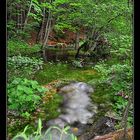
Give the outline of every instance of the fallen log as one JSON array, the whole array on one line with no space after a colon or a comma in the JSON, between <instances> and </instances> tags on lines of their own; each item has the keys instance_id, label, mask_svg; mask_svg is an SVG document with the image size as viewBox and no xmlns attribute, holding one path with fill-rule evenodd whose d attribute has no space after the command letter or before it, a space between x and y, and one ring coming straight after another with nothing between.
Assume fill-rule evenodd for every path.
<instances>
[{"instance_id":1,"label":"fallen log","mask_svg":"<svg viewBox=\"0 0 140 140\"><path fill-rule=\"evenodd\" d=\"M124 135L124 131L122 128L121 130L117 130L117 131L106 134L102 136L97 136L90 140L124 140L123 135ZM133 140L133 128L131 128L127 130L127 139L125 140Z\"/></svg>"}]
</instances>

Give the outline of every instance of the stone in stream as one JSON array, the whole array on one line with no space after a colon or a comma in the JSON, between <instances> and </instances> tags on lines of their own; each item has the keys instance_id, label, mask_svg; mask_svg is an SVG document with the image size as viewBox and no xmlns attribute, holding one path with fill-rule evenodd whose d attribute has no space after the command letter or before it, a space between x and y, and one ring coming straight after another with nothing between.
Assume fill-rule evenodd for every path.
<instances>
[{"instance_id":1,"label":"stone in stream","mask_svg":"<svg viewBox=\"0 0 140 140\"><path fill-rule=\"evenodd\" d=\"M76 127L78 131L76 135L80 135L84 131L85 127L88 123L90 119L91 118L93 117L96 111L97 107L96 108L94 104L93 106L91 99L90 98L90 94L94 92L93 88L89 85L83 82L73 82L75 83L70 83L70 84L63 87L59 90L60 93L63 97L63 104L61 108L62 111L60 115L55 119L51 120L47 122L47 126L53 126L55 125L61 127L59 128L63 128L68 125L72 127L70 128L74 128Z\"/></svg>"}]
</instances>

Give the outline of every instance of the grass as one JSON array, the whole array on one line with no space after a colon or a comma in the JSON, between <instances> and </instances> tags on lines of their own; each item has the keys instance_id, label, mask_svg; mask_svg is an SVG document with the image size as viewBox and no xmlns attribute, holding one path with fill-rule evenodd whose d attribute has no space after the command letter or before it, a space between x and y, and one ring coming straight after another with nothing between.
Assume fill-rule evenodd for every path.
<instances>
[{"instance_id":1,"label":"grass","mask_svg":"<svg viewBox=\"0 0 140 140\"><path fill-rule=\"evenodd\" d=\"M35 76L35 80L36 80L41 84L47 84L55 80L61 80L76 81L80 81L85 82L91 84L95 89L94 95L93 93L91 97L93 101L99 104L104 103L106 104L107 103L110 101L110 94L109 94L111 89L106 85L105 84L101 85L102 84L98 85L92 84L92 82L90 83L90 81L95 81L96 80L100 77L99 73L98 73L93 69L95 68L75 68L66 64L60 63L54 64L56 63L48 63L44 65L43 70L40 70ZM104 62L108 64L108 65L112 64L112 60Z\"/></svg>"},{"instance_id":2,"label":"grass","mask_svg":"<svg viewBox=\"0 0 140 140\"><path fill-rule=\"evenodd\" d=\"M36 72L35 79L36 80L41 84L46 84L54 80L64 80L64 79L72 81L79 81L88 82L88 81L98 77L98 75L94 69L90 68L76 68L72 67L67 64L58 63L56 64L52 63L48 63L44 65L43 70L40 70L37 74Z\"/></svg>"}]
</instances>

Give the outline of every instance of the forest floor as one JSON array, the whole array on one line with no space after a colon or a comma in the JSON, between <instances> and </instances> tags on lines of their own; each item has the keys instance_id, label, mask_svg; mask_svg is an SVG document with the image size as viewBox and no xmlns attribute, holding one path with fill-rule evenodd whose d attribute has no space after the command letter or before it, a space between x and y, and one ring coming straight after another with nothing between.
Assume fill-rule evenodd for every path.
<instances>
[{"instance_id":1,"label":"forest floor","mask_svg":"<svg viewBox=\"0 0 140 140\"><path fill-rule=\"evenodd\" d=\"M42 100L42 105L44 101L45 102L48 102L49 99L51 99L53 94L56 94L55 101L49 102L49 104L44 104L43 108L38 108L36 112L34 112L32 118L33 118L32 122L29 123L33 124L35 120L36 122L39 116L41 118L44 120L48 120L47 121L56 117L60 114L56 111L61 103L59 95L57 94L59 86L63 87L62 86L69 83L73 81L82 82L84 82L88 84L91 84L95 90L94 94L91 95L91 97L92 101L100 106L99 110L101 115L104 115L111 110L111 103L112 105L110 98L110 90L107 86L103 85L94 85L94 80L97 80L102 76L94 69L94 65L88 66L90 67L85 67L79 68L71 65L71 64L64 62L59 61L58 63L50 62L44 63L43 65L43 69L34 74L33 80L35 80L40 84L49 89L49 93L48 91L46 95ZM63 36L63 39L57 38L55 36L52 32L49 40L48 45L55 45L58 43L64 43L68 44L70 43L74 43L73 40L75 40L75 34L71 32L66 32L65 36ZM118 131L113 132L115 133L111 133L107 135L97 137L92 140L118 140L114 138L118 135ZM36 42L36 33L31 33L31 39L28 40L28 45L33 46ZM110 65L117 63L119 61L115 58L110 58L106 60L105 59L104 63ZM80 39L84 38L84 34L80 34ZM28 121L27 121L23 127L30 122ZM130 133L130 137L132 137L131 131ZM13 130L12 129L13 133L15 128L12 128ZM17 125L17 127L21 127L20 125ZM45 112L47 109L47 113ZM16 128L19 129L21 128Z\"/></svg>"},{"instance_id":2,"label":"forest floor","mask_svg":"<svg viewBox=\"0 0 140 140\"><path fill-rule=\"evenodd\" d=\"M62 86L72 81L79 81L91 84L95 89L94 95L93 93L91 97L91 98L94 104L95 103L99 105L100 106L104 106L98 110L102 116L106 115L108 111L110 114L110 116L116 118L116 117L113 113L111 107L110 95L109 90L111 90L106 87L92 85L92 83L91 81L97 80L100 76L100 75L96 70L95 72L94 67L80 68L75 68L67 64L59 63L58 64L54 63L47 63L46 65L45 63L43 70L41 70L36 74L35 79L36 80L43 85L46 84L45 87L57 91L57 89L56 87ZM120 140L122 139L118 137L122 137L123 131L124 130L117 130L117 129L113 132L109 133L109 131L106 133L98 136L91 140ZM132 137L133 130L131 129L129 129L128 135L128 139L126 140L132 140L133 135ZM109 60L105 62L109 64L110 64L114 62L115 61ZM48 116L49 120L51 115L53 116L54 115L50 113L50 116ZM82 140L81 138L78 140ZM98 130L101 131L103 130Z\"/></svg>"}]
</instances>

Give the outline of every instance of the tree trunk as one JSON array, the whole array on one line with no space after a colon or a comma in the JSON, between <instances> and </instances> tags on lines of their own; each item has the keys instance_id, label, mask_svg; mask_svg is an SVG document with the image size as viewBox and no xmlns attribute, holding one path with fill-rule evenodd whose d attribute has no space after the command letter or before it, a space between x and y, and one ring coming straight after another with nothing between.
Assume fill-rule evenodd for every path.
<instances>
[{"instance_id":1,"label":"tree trunk","mask_svg":"<svg viewBox=\"0 0 140 140\"><path fill-rule=\"evenodd\" d=\"M76 51L79 47L79 35L80 35L78 31L77 30L76 36L75 49Z\"/></svg>"},{"instance_id":2,"label":"tree trunk","mask_svg":"<svg viewBox=\"0 0 140 140\"><path fill-rule=\"evenodd\" d=\"M122 125L123 130L124 128L124 132L123 139L126 140L127 140L127 122L129 110L129 108L131 104L132 97L131 96L133 95L129 96L128 104L127 105L125 109L124 115L122 119L122 123L121 121Z\"/></svg>"},{"instance_id":3,"label":"tree trunk","mask_svg":"<svg viewBox=\"0 0 140 140\"><path fill-rule=\"evenodd\" d=\"M48 34L50 26L50 20L51 16L50 9L49 9L47 21L45 29L44 41L44 43L47 37L48 39Z\"/></svg>"},{"instance_id":4,"label":"tree trunk","mask_svg":"<svg viewBox=\"0 0 140 140\"><path fill-rule=\"evenodd\" d=\"M51 29L51 20L49 19L47 30L45 34L44 42L43 45L43 49L42 47L43 51L43 57L46 63L46 61L47 61L45 53L46 49L46 44L47 46L48 39Z\"/></svg>"},{"instance_id":5,"label":"tree trunk","mask_svg":"<svg viewBox=\"0 0 140 140\"><path fill-rule=\"evenodd\" d=\"M41 28L37 36L38 39L37 40L42 43L43 43L43 36L45 23L45 19L46 15L45 17L46 11L45 7L43 10L43 17L42 21Z\"/></svg>"},{"instance_id":6,"label":"tree trunk","mask_svg":"<svg viewBox=\"0 0 140 140\"><path fill-rule=\"evenodd\" d=\"M25 29L26 24L27 26L28 16L31 11L32 5L32 0L30 1L30 5L26 16L24 23L24 25L23 29Z\"/></svg>"},{"instance_id":7,"label":"tree trunk","mask_svg":"<svg viewBox=\"0 0 140 140\"><path fill-rule=\"evenodd\" d=\"M23 29L23 17L22 6L21 9L21 29Z\"/></svg>"},{"instance_id":8,"label":"tree trunk","mask_svg":"<svg viewBox=\"0 0 140 140\"><path fill-rule=\"evenodd\" d=\"M48 17L46 25L44 38L43 43L42 49L43 53L43 57L46 63L46 61L47 61L45 53L46 49L46 46L48 42L48 38L51 30L51 23L52 17L50 9L49 9L48 13ZM50 2L51 4L51 1Z\"/></svg>"},{"instance_id":9,"label":"tree trunk","mask_svg":"<svg viewBox=\"0 0 140 140\"><path fill-rule=\"evenodd\" d=\"M23 21L25 21L25 9L23 12ZM23 26L24 28L24 25Z\"/></svg>"},{"instance_id":10,"label":"tree trunk","mask_svg":"<svg viewBox=\"0 0 140 140\"><path fill-rule=\"evenodd\" d=\"M18 34L19 24L19 11L17 7L17 32Z\"/></svg>"},{"instance_id":11,"label":"tree trunk","mask_svg":"<svg viewBox=\"0 0 140 140\"><path fill-rule=\"evenodd\" d=\"M100 36L99 34L96 39L92 42L94 44L92 45L91 43L90 50L93 51L94 51L97 46L97 42Z\"/></svg>"}]
</instances>

